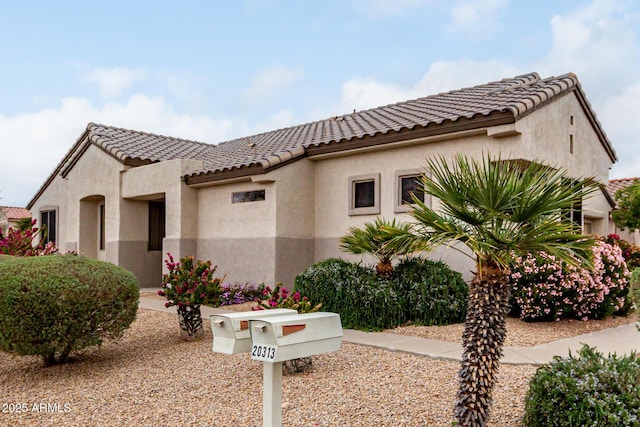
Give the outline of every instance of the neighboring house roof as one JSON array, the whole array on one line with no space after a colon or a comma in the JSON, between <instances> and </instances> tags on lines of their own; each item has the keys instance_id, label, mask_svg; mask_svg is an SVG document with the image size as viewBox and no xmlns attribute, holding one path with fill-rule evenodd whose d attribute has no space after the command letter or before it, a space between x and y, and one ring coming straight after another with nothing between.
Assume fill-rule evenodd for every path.
<instances>
[{"instance_id":1,"label":"neighboring house roof","mask_svg":"<svg viewBox=\"0 0 640 427\"><path fill-rule=\"evenodd\" d=\"M65 177L91 143L109 153L124 164L134 166L175 159L192 159L202 161L203 167L184 177L188 185L262 173L307 155L339 151L467 130L512 123L555 98L574 92L608 155L614 163L617 159L613 148L590 106L576 76L571 73L560 76L541 79L536 72L481 85L443 93L335 117L220 143L215 145L90 123L85 131L32 200L29 207L59 172Z\"/></svg>"},{"instance_id":2,"label":"neighboring house roof","mask_svg":"<svg viewBox=\"0 0 640 427\"><path fill-rule=\"evenodd\" d=\"M634 181L639 180L640 178L636 177L637 178L630 178L614 179L609 181L608 190L614 199L616 194L618 190L625 188L634 183Z\"/></svg>"},{"instance_id":3,"label":"neighboring house roof","mask_svg":"<svg viewBox=\"0 0 640 427\"><path fill-rule=\"evenodd\" d=\"M28 209L19 207L0 207L0 208L5 214L8 221L16 221L25 218L31 218L32 216L31 212Z\"/></svg>"}]
</instances>

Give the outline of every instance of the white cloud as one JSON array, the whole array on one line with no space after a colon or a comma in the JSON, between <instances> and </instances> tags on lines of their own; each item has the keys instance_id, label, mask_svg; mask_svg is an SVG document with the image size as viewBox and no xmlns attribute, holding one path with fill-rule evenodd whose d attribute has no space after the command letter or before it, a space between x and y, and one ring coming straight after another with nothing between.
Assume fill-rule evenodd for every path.
<instances>
[{"instance_id":1,"label":"white cloud","mask_svg":"<svg viewBox=\"0 0 640 427\"><path fill-rule=\"evenodd\" d=\"M247 88L243 92L243 97L245 102L251 105L260 104L272 98L278 93L291 87L293 83L302 78L304 73L302 67L296 66L291 68L280 65L263 70L255 76Z\"/></svg>"},{"instance_id":2,"label":"white cloud","mask_svg":"<svg viewBox=\"0 0 640 427\"><path fill-rule=\"evenodd\" d=\"M452 32L460 32L479 37L486 37L496 29L499 21L499 11L507 4L507 0L464 0L457 3L451 8L451 22L447 29Z\"/></svg>"},{"instance_id":3,"label":"white cloud","mask_svg":"<svg viewBox=\"0 0 640 427\"><path fill-rule=\"evenodd\" d=\"M129 87L136 81L140 81L146 78L146 71L142 69L135 69L120 67L114 68L101 68L95 69L86 74L84 78L85 83L97 84L100 94L106 97L111 97L119 95L125 89Z\"/></svg>"},{"instance_id":4,"label":"white cloud","mask_svg":"<svg viewBox=\"0 0 640 427\"><path fill-rule=\"evenodd\" d=\"M419 93L419 96L425 96L441 92L459 89L502 79L535 70L521 70L516 67L497 60L473 61L463 59L455 61L438 61L431 64L427 72L415 86L414 92Z\"/></svg>"},{"instance_id":5,"label":"white cloud","mask_svg":"<svg viewBox=\"0 0 640 427\"><path fill-rule=\"evenodd\" d=\"M340 101L330 112L313 112L319 114L314 118L351 113L354 108L358 111L448 91L485 83L532 70L522 71L508 64L493 60L485 61L476 61L460 60L458 61L439 61L432 64L422 78L413 86L405 87L392 83L380 82L371 77L357 78L346 81L342 86L342 93Z\"/></svg>"},{"instance_id":6,"label":"white cloud","mask_svg":"<svg viewBox=\"0 0 640 427\"><path fill-rule=\"evenodd\" d=\"M143 95L134 95L124 103L111 102L101 106L95 106L87 99L70 97L62 100L59 109L45 109L34 113L11 116L0 116L0 140L2 144L3 165L0 169L0 205L25 206L85 129L87 123L91 121L103 124L213 143L227 139L233 122L227 118L214 119L204 116L194 116L175 113L162 97L150 97Z\"/></svg>"},{"instance_id":7,"label":"white cloud","mask_svg":"<svg viewBox=\"0 0 640 427\"><path fill-rule=\"evenodd\" d=\"M638 47L637 42L638 17L627 9L627 3L615 0L595 0L566 14L554 16L551 21L553 44L549 53L538 61L538 67L542 75L555 75L568 72L576 73L592 106L617 153L619 161L612 168L610 178L640 176L640 155L637 147L640 140L640 123L637 119L637 113L640 109L640 65L637 58Z\"/></svg>"},{"instance_id":8,"label":"white cloud","mask_svg":"<svg viewBox=\"0 0 640 427\"><path fill-rule=\"evenodd\" d=\"M599 110L599 118L617 152L619 163L614 166L611 172L611 178L640 177L640 127L640 122L637 117L640 110L640 81L624 89L623 93L605 101Z\"/></svg>"},{"instance_id":9,"label":"white cloud","mask_svg":"<svg viewBox=\"0 0 640 427\"><path fill-rule=\"evenodd\" d=\"M618 93L635 80L639 70L636 55L629 52L637 52L637 43L635 33L638 23L626 10L623 3L609 0L605 1L596 0L563 16L557 15L552 18L551 25L553 44L549 53L538 62L539 68L544 74L550 75L570 72L574 72L587 87L590 99L595 102L612 93Z\"/></svg>"},{"instance_id":10,"label":"white cloud","mask_svg":"<svg viewBox=\"0 0 640 427\"><path fill-rule=\"evenodd\" d=\"M260 133L284 128L292 126L297 125L296 118L294 114L291 110L281 110L267 118L267 120L256 123L246 135Z\"/></svg>"}]
</instances>

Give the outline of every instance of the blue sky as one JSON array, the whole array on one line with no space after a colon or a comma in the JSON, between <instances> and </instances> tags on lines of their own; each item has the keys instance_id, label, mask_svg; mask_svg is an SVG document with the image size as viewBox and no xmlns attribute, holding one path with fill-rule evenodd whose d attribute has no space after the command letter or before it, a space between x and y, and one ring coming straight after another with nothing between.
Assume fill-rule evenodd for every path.
<instances>
[{"instance_id":1,"label":"blue sky","mask_svg":"<svg viewBox=\"0 0 640 427\"><path fill-rule=\"evenodd\" d=\"M257 0L216 1L191 0L30 1L0 0L0 205L25 206L81 134L89 121L213 143L363 109L536 71L543 77L575 72L620 159L611 172L611 179L640 175L640 2L629 0L567 0L524 2L516 0Z\"/></svg>"}]
</instances>

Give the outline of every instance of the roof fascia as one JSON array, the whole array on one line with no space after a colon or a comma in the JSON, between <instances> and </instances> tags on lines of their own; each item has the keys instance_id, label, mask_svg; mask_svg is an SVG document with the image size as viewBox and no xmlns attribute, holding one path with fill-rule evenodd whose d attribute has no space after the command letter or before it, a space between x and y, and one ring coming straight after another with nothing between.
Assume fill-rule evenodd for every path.
<instances>
[{"instance_id":1,"label":"roof fascia","mask_svg":"<svg viewBox=\"0 0 640 427\"><path fill-rule=\"evenodd\" d=\"M389 132L385 134L367 135L360 138L354 138L350 140L341 140L315 146L309 146L306 150L308 156L314 156L370 147L389 144L411 139L418 139L444 135L471 130L502 125L515 122L515 118L511 112L494 112L486 116L476 116L470 119L462 118L455 121L447 120L438 125L429 124L427 127L415 127L412 129L403 129L397 132Z\"/></svg>"},{"instance_id":2,"label":"roof fascia","mask_svg":"<svg viewBox=\"0 0 640 427\"><path fill-rule=\"evenodd\" d=\"M367 135L349 140L341 140L315 146L306 147L305 152L268 168L263 164L257 164L212 172L201 172L183 176L183 180L190 186L202 186L220 184L224 181L235 182L240 178L266 173L308 156L318 156L326 154L346 153L365 148L380 146L380 147L399 142L455 133L514 123L515 119L511 111L493 112L487 116L477 115L470 119L464 118L454 121L448 120L436 125L431 124L426 127L417 126L412 129L404 129L383 134Z\"/></svg>"},{"instance_id":3,"label":"roof fascia","mask_svg":"<svg viewBox=\"0 0 640 427\"><path fill-rule=\"evenodd\" d=\"M616 203L614 199L608 190L607 186L603 184L602 183L599 187L604 196L608 202L611 208L613 209L616 207Z\"/></svg>"},{"instance_id":4,"label":"roof fascia","mask_svg":"<svg viewBox=\"0 0 640 427\"><path fill-rule=\"evenodd\" d=\"M185 183L190 186L201 186L209 184L220 184L224 181L236 181L240 178L247 178L254 175L264 174L265 170L263 166L258 164L251 164L253 165L237 168L227 169L215 172L199 172L183 176L182 178Z\"/></svg>"},{"instance_id":5,"label":"roof fascia","mask_svg":"<svg viewBox=\"0 0 640 427\"><path fill-rule=\"evenodd\" d=\"M89 140L88 139L89 132L88 125L72 147L58 164L51 174L32 198L26 206L26 210L27 209L31 210L36 201L44 192L55 178L61 171L66 163L73 157L84 142Z\"/></svg>"},{"instance_id":6,"label":"roof fascia","mask_svg":"<svg viewBox=\"0 0 640 427\"><path fill-rule=\"evenodd\" d=\"M239 168L235 168L212 172L201 173L195 173L183 176L183 180L190 186L197 186L216 185L233 182L237 182L239 178L247 178L258 175L262 175L266 173L280 168L301 159L307 155L301 151L297 157L291 157L284 161L274 164L269 167L265 166L271 162L254 163L250 166L243 166Z\"/></svg>"},{"instance_id":7,"label":"roof fascia","mask_svg":"<svg viewBox=\"0 0 640 427\"><path fill-rule=\"evenodd\" d=\"M576 85L574 91L579 102L583 110L587 116L603 147L614 164L618 160L616 152L596 117L596 116L590 104L580 86L581 85Z\"/></svg>"}]
</instances>

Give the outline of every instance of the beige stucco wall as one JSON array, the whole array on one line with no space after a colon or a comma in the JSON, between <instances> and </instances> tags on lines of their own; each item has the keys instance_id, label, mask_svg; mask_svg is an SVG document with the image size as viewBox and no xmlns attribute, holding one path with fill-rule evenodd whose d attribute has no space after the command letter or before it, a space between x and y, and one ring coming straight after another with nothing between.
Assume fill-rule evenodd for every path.
<instances>
[{"instance_id":1,"label":"beige stucco wall","mask_svg":"<svg viewBox=\"0 0 640 427\"><path fill-rule=\"evenodd\" d=\"M39 211L57 209L57 243L62 251L75 250L84 255L114 263L133 272L142 286L158 286L161 278L163 253L171 251L180 257L184 252L194 254L197 232L197 190L188 187L180 178L186 171L202 164L180 160L131 168L125 166L111 156L91 144L65 178L57 176L32 207L39 221ZM162 251L148 251L148 200L162 200L166 201L166 228L167 234ZM94 246L98 244L98 206L103 202L105 206L105 250L100 250Z\"/></svg>"},{"instance_id":2,"label":"beige stucco wall","mask_svg":"<svg viewBox=\"0 0 640 427\"><path fill-rule=\"evenodd\" d=\"M110 155L91 145L65 179L56 176L31 209L38 221L42 210L56 209L58 222L58 245L63 250L78 250L82 243L95 244L98 234L96 228L96 216L101 202L106 206L106 249L91 254L134 271L142 286L158 286L162 270L162 260L167 251L177 258L187 255L214 262L230 282L284 282L286 287L292 287L294 277L313 262L336 256L354 260L361 259L339 251L338 241L352 227L359 227L378 216L410 221L407 213L396 213L397 172L424 168L427 158L439 155L449 158L459 152L478 157L488 152L503 158L539 160L552 165L562 165L573 177L594 176L599 182L606 184L611 163L574 94L570 93L521 119L515 124L358 150L350 153L327 154L298 160L262 175L193 187L188 187L180 177L202 167L201 162L177 160L137 167L124 166ZM349 215L349 177L379 173L380 213L368 215ZM148 251L148 200L164 200L166 207L166 234L161 251ZM609 205L602 193L598 192L584 203L585 218L599 235L611 229L608 220ZM469 279L473 268L472 260L449 248L440 248L431 257L442 259ZM232 204L232 192L265 190L265 201ZM573 154L569 148L573 136ZM365 258L365 262L372 263L373 258Z\"/></svg>"},{"instance_id":3,"label":"beige stucco wall","mask_svg":"<svg viewBox=\"0 0 640 427\"><path fill-rule=\"evenodd\" d=\"M81 231L78 225L80 221L80 200L97 196L105 198L106 217L111 219L105 230L107 241L115 242L119 238L117 225L119 197L119 173L125 167L110 156L91 145L83 154L81 160L74 166L66 177L56 176L46 190L36 201L31 209L40 226L40 211L56 209L57 225L57 245L63 251L77 251ZM116 263L117 259L107 256L105 260Z\"/></svg>"},{"instance_id":4,"label":"beige stucco wall","mask_svg":"<svg viewBox=\"0 0 640 427\"><path fill-rule=\"evenodd\" d=\"M314 209L314 165L303 159L267 173L238 182L224 183L199 189L198 206L198 258L209 259L219 267L219 273L226 275L229 282L247 282L272 284L279 281L291 289L295 276L313 263ZM265 201L232 204L232 193L265 189Z\"/></svg>"},{"instance_id":5,"label":"beige stucco wall","mask_svg":"<svg viewBox=\"0 0 640 427\"><path fill-rule=\"evenodd\" d=\"M606 153L574 93L569 93L564 96L526 116L517 122L517 129L522 132L523 149L535 158L540 159L549 165L562 167L568 170L569 174L574 177L594 177L603 184L607 184L609 171L613 163ZM570 150L571 135L573 135L573 154ZM573 124L570 123L573 115Z\"/></svg>"},{"instance_id":6,"label":"beige stucco wall","mask_svg":"<svg viewBox=\"0 0 640 427\"><path fill-rule=\"evenodd\" d=\"M339 248L339 239L352 227L359 227L379 216L389 219L395 218L405 221L411 220L406 213L394 213L397 185L396 172L409 169L424 170L427 158L440 155L450 157L460 152L479 156L487 152L517 152L518 135L498 139L478 134L457 139L432 141L424 139L420 145L401 146L388 150L361 152L356 155L336 157L326 157L316 160L316 214L315 229L316 241L314 257L316 261L331 257L338 257L354 260L364 259L367 264L374 261L369 257L362 258L342 252ZM349 177L372 173L380 173L380 214L349 216ZM444 260L453 268L462 272L467 277L471 277L467 274L473 265L470 259L459 255L457 251L444 248L433 254L434 258ZM433 207L438 208L435 201Z\"/></svg>"},{"instance_id":7,"label":"beige stucco wall","mask_svg":"<svg viewBox=\"0 0 640 427\"><path fill-rule=\"evenodd\" d=\"M597 136L589 120L577 99L574 93L569 93L543 108L525 117L517 123L517 128L522 131L523 147L530 152L533 157L541 160L547 164L566 169L570 176L578 178L594 177L601 185L608 185L609 172L613 164ZM607 234L609 227L609 213L611 206L601 191L597 191L584 201L583 208L585 220L593 225L592 233L602 235ZM570 146L573 139L573 147Z\"/></svg>"},{"instance_id":8,"label":"beige stucco wall","mask_svg":"<svg viewBox=\"0 0 640 427\"><path fill-rule=\"evenodd\" d=\"M227 275L227 281L238 282L272 282L274 271L275 245L276 229L274 220L276 207L275 198L275 184L271 182L256 183L247 181L205 187L199 189L197 213L198 238L197 245L197 258L211 260L218 268L218 273ZM238 192L260 190L265 190L265 200L243 203L232 203L232 192Z\"/></svg>"},{"instance_id":9,"label":"beige stucco wall","mask_svg":"<svg viewBox=\"0 0 640 427\"><path fill-rule=\"evenodd\" d=\"M319 260L334 256L357 260L363 259L340 252L338 247L339 239L350 228L371 221L378 215L390 219L409 220L408 215L394 213L396 185L394 171L424 167L426 158L440 155L447 158L459 153L474 156L480 156L487 152L507 158L536 160L563 167L574 177L595 176L598 181L604 184L608 182L608 172L612 163L594 132L575 95L569 94L518 121L515 128L519 134L515 135L488 129L488 135L496 133L501 136L473 135L445 141L424 139L422 144L380 151L366 150L351 156L327 156L316 158L316 176L315 183L316 201L315 234L316 238L314 258ZM380 173L380 214L348 216L349 192L349 176ZM594 233L603 234L608 230L608 217L609 205L603 194L598 191L584 203L584 217L594 225ZM441 259L470 279L473 261L450 248L441 248L432 254L432 258ZM573 155L570 151L569 134L574 134ZM370 257L364 257L365 262L374 262ZM437 210L437 200L432 206ZM573 114L573 125L569 124Z\"/></svg>"}]
</instances>

